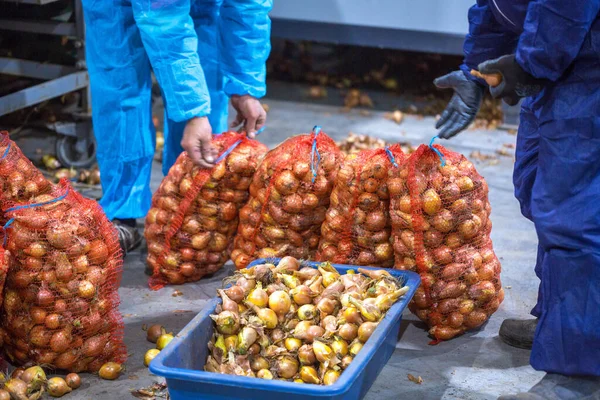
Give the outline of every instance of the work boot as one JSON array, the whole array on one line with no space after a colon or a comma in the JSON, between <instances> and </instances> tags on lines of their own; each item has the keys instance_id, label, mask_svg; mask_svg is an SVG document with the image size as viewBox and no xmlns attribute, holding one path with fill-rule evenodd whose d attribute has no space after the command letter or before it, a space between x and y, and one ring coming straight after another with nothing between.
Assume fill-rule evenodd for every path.
<instances>
[{"instance_id":1,"label":"work boot","mask_svg":"<svg viewBox=\"0 0 600 400\"><path fill-rule=\"evenodd\" d=\"M570 400L574 399L583 400L596 400L600 399L600 378L596 377L572 377L556 374L546 374L542 380L532 388L529 392L516 394L517 395L500 396L497 400Z\"/></svg>"},{"instance_id":2,"label":"work boot","mask_svg":"<svg viewBox=\"0 0 600 400\"><path fill-rule=\"evenodd\" d=\"M135 219L124 219L122 220L116 219L112 221L118 233L119 241L122 251L125 256L139 246L142 240L142 236L138 228L137 228Z\"/></svg>"},{"instance_id":3,"label":"work boot","mask_svg":"<svg viewBox=\"0 0 600 400\"><path fill-rule=\"evenodd\" d=\"M499 334L500 338L507 344L513 347L530 350L532 347L534 337L538 321L537 319L522 320L512 319L505 319L500 327Z\"/></svg>"}]
</instances>

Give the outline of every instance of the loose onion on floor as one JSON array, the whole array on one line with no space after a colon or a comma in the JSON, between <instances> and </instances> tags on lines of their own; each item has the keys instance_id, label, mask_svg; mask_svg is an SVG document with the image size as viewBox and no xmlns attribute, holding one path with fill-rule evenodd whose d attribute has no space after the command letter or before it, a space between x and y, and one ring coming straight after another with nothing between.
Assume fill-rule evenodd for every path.
<instances>
[{"instance_id":1,"label":"loose onion on floor","mask_svg":"<svg viewBox=\"0 0 600 400\"><path fill-rule=\"evenodd\" d=\"M339 377L341 372L349 366L353 358L361 349L364 342L368 341L386 311L408 291L408 287L403 286L384 270L376 271L358 269L358 273L341 275L328 263L321 264L317 270L304 267L294 257L284 257L278 265L264 264L236 272L234 276L226 279L225 284L233 284L229 289L218 291L223 301L211 316L216 327L209 345L210 354L207 358L205 371L302 383L332 385ZM237 311L228 303L235 301L226 294L239 291L245 293L245 297L236 297L238 303L248 306L242 311ZM308 298L296 296L299 287Z\"/></svg>"}]
</instances>

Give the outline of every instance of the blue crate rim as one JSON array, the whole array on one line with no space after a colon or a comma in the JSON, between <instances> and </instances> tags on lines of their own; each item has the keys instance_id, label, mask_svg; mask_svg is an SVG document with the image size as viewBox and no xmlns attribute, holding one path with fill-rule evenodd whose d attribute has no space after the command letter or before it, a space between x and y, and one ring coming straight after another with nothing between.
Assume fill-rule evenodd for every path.
<instances>
[{"instance_id":1,"label":"blue crate rim","mask_svg":"<svg viewBox=\"0 0 600 400\"><path fill-rule=\"evenodd\" d=\"M251 388L259 390L276 390L280 392L290 392L309 395L313 394L334 396L343 394L351 388L350 383L360 375L360 369L371 360L377 348L382 345L385 339L384 331L398 321L402 316L402 312L412 298L420 283L419 275L410 271L387 269L394 277L403 279L403 284L409 286L409 290L400 301L394 304L380 322L370 338L366 343L350 365L333 385L327 386L312 384L302 384L291 382L275 380L265 380L257 378L222 374L198 370L179 368L175 372L173 367L166 367L163 360L170 356L177 344L202 320L208 317L221 302L220 298L213 298L204 307L175 337L169 345L159 353L149 366L150 372L168 379L225 385L230 387ZM330 264L337 269L354 270L361 268L372 270L378 270L382 268L335 264ZM278 262L280 258L270 258L268 259L257 259L250 263L247 268L261 264ZM302 261L302 266L317 267L322 262Z\"/></svg>"}]
</instances>

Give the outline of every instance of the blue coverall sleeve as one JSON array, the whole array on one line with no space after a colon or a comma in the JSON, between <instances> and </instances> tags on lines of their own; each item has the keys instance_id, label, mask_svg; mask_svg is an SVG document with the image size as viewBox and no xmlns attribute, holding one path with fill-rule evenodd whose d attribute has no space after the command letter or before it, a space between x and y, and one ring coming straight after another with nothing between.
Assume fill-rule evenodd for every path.
<instances>
[{"instance_id":1,"label":"blue coverall sleeve","mask_svg":"<svg viewBox=\"0 0 600 400\"><path fill-rule=\"evenodd\" d=\"M466 37L463 48L464 54L464 61L460 68L469 79L485 84L485 81L474 77L469 73L473 69L477 69L478 65L485 61L494 59L505 55L514 53L518 40L519 35L502 26L496 19L489 5L489 0L477 0L477 3L469 9L468 15L469 23L469 32Z\"/></svg>"},{"instance_id":2,"label":"blue coverall sleeve","mask_svg":"<svg viewBox=\"0 0 600 400\"><path fill-rule=\"evenodd\" d=\"M220 35L221 57L221 65L224 82L224 91L228 96L237 95L250 95L257 98L263 97L266 93L266 62L271 49L270 40L271 22L268 14L272 7L274 0L224 0L221 10Z\"/></svg>"},{"instance_id":3,"label":"blue coverall sleeve","mask_svg":"<svg viewBox=\"0 0 600 400\"><path fill-rule=\"evenodd\" d=\"M555 81L559 79L577 56L592 25L600 11L600 0L536 0L529 4L523 32L518 43L516 58L518 63L529 73L535 77Z\"/></svg>"},{"instance_id":4,"label":"blue coverall sleeve","mask_svg":"<svg viewBox=\"0 0 600 400\"><path fill-rule=\"evenodd\" d=\"M177 122L186 121L194 117L202 117L210 114L210 99L204 75L198 55L198 40L194 28L194 24L190 14L190 0L133 0L132 5L134 17L151 64L166 100L167 112L169 118Z\"/></svg>"}]
</instances>

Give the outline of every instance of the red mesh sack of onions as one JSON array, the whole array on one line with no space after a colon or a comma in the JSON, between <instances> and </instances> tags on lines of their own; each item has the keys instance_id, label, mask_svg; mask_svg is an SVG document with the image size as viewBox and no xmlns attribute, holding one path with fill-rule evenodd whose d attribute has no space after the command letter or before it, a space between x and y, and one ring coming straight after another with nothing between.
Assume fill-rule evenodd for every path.
<instances>
[{"instance_id":1,"label":"red mesh sack of onions","mask_svg":"<svg viewBox=\"0 0 600 400\"><path fill-rule=\"evenodd\" d=\"M123 321L118 309L119 303L118 289L122 270L122 256L116 231L96 202L85 198L71 188L67 180L62 180L48 194L37 196L29 203L18 203L8 207L6 216L10 219L5 226L7 257L9 269L4 292L4 301L0 315L0 331L6 356L15 365L44 365L61 370L97 372L106 361L125 362L126 351L123 341Z\"/></svg>"},{"instance_id":2,"label":"red mesh sack of onions","mask_svg":"<svg viewBox=\"0 0 600 400\"><path fill-rule=\"evenodd\" d=\"M253 259L267 257L277 257L287 255L302 259L313 259L319 244L321 225L324 220L338 164L341 159L341 153L332 139L316 127L312 133L291 137L267 154L253 178L250 188L250 199L240 212L240 223L234 243L232 259L238 269L244 268Z\"/></svg>"},{"instance_id":3,"label":"red mesh sack of onions","mask_svg":"<svg viewBox=\"0 0 600 400\"><path fill-rule=\"evenodd\" d=\"M21 151L14 141L10 140L8 132L4 131L0 131L0 201L5 202L18 202L27 201L35 196L46 193L50 190L51 184Z\"/></svg>"},{"instance_id":4,"label":"red mesh sack of onions","mask_svg":"<svg viewBox=\"0 0 600 400\"><path fill-rule=\"evenodd\" d=\"M167 284L180 284L199 280L205 275L213 273L222 267L229 258L232 242L238 226L238 212L248 199L248 189L253 176L262 158L267 151L267 147L241 133L228 132L213 137L213 144L221 154L215 166L210 170L195 166L186 153L182 153L161 184L158 190L153 196L152 207L146 218L145 236L148 244L148 263L153 268L154 274L149 283L152 289L158 289Z\"/></svg>"},{"instance_id":5,"label":"red mesh sack of onions","mask_svg":"<svg viewBox=\"0 0 600 400\"><path fill-rule=\"evenodd\" d=\"M356 154L348 155L338 172L330 199L330 206L321 229L321 238L316 260L336 263L367 266L390 267L394 266L394 254L390 239L391 233L391 223L389 215L389 195L386 183L389 169L399 166L395 158L401 163L404 156L399 144L389 148L362 151Z\"/></svg>"},{"instance_id":6,"label":"red mesh sack of onions","mask_svg":"<svg viewBox=\"0 0 600 400\"><path fill-rule=\"evenodd\" d=\"M388 188L390 195L390 211L395 259L395 268L417 271L421 277L422 283L408 308L430 326L430 334L437 340L447 340L482 325L498 308L505 296L500 281L501 266L493 250L490 236L492 224L489 218L491 209L488 199L488 187L486 182L477 172L472 163L463 156L436 145L432 147L422 145L407 160L403 167L389 170Z\"/></svg>"}]
</instances>

